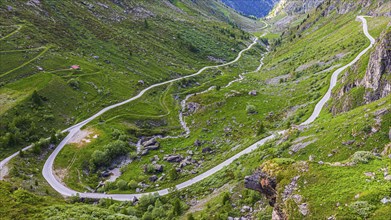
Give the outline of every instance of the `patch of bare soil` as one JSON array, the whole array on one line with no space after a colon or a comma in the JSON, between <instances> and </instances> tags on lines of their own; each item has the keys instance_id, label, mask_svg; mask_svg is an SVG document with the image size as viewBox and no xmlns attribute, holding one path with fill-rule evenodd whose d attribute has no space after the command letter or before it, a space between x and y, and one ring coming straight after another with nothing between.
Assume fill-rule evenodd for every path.
<instances>
[{"instance_id":1,"label":"patch of bare soil","mask_svg":"<svg viewBox=\"0 0 391 220\"><path fill-rule=\"evenodd\" d=\"M91 142L93 138L94 140L100 136L94 132L94 131L90 129L86 129L80 131L72 137L72 139L68 142L77 145L77 147L82 147L87 144Z\"/></svg>"},{"instance_id":2,"label":"patch of bare soil","mask_svg":"<svg viewBox=\"0 0 391 220\"><path fill-rule=\"evenodd\" d=\"M54 170L54 174L57 180L58 180L62 183L64 184L64 180L66 176L67 176L69 172L67 168L63 168L65 169L56 169Z\"/></svg>"}]
</instances>

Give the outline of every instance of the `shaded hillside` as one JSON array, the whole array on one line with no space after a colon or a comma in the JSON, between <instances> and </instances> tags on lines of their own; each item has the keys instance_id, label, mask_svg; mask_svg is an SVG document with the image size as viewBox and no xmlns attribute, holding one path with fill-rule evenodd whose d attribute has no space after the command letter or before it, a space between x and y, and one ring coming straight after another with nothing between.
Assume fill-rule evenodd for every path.
<instances>
[{"instance_id":1,"label":"shaded hillside","mask_svg":"<svg viewBox=\"0 0 391 220\"><path fill-rule=\"evenodd\" d=\"M244 1L238 0L222 0L226 5L247 16L253 16L259 18L263 17L269 14L269 13L274 7L278 1L279 0L248 0Z\"/></svg>"}]
</instances>

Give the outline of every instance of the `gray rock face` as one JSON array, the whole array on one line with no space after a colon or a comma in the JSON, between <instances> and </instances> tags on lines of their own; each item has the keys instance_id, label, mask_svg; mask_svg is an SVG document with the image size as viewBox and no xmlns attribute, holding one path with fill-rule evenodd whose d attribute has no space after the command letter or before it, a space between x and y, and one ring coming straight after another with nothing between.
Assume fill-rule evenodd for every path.
<instances>
[{"instance_id":1,"label":"gray rock face","mask_svg":"<svg viewBox=\"0 0 391 220\"><path fill-rule=\"evenodd\" d=\"M159 142L158 144L157 142L156 144L148 146L147 149L152 150L158 150L160 146Z\"/></svg>"},{"instance_id":2,"label":"gray rock face","mask_svg":"<svg viewBox=\"0 0 391 220\"><path fill-rule=\"evenodd\" d=\"M298 206L299 208L300 213L305 216L308 215L309 212L308 207L306 203L304 203Z\"/></svg>"},{"instance_id":3,"label":"gray rock face","mask_svg":"<svg viewBox=\"0 0 391 220\"><path fill-rule=\"evenodd\" d=\"M141 156L144 156L148 154L149 153L149 149L146 149L141 152Z\"/></svg>"},{"instance_id":4,"label":"gray rock face","mask_svg":"<svg viewBox=\"0 0 391 220\"><path fill-rule=\"evenodd\" d=\"M291 183L285 186L284 193L283 191L282 197L283 201L285 201L292 196L293 191L297 188L297 182L300 176L294 176L296 177L292 178Z\"/></svg>"},{"instance_id":5,"label":"gray rock face","mask_svg":"<svg viewBox=\"0 0 391 220\"><path fill-rule=\"evenodd\" d=\"M164 170L163 165L157 164L154 165L155 167L156 172L163 172L163 168Z\"/></svg>"},{"instance_id":6,"label":"gray rock face","mask_svg":"<svg viewBox=\"0 0 391 220\"><path fill-rule=\"evenodd\" d=\"M258 191L265 195L268 200L269 198L269 202L270 206L274 207L276 200L277 193L276 190L277 185L276 178L274 177L269 176L268 174L261 171L256 171L253 175L245 177L245 181L244 183L246 188Z\"/></svg>"},{"instance_id":7,"label":"gray rock face","mask_svg":"<svg viewBox=\"0 0 391 220\"><path fill-rule=\"evenodd\" d=\"M152 182L154 182L158 180L158 177L156 175L152 175L154 176L149 177L149 180Z\"/></svg>"},{"instance_id":8,"label":"gray rock face","mask_svg":"<svg viewBox=\"0 0 391 220\"><path fill-rule=\"evenodd\" d=\"M250 96L256 96L257 95L257 91L255 90L253 90L248 93Z\"/></svg>"},{"instance_id":9,"label":"gray rock face","mask_svg":"<svg viewBox=\"0 0 391 220\"><path fill-rule=\"evenodd\" d=\"M365 98L366 103L369 103L379 99L385 97L391 93L391 82L390 78L391 74L391 32L383 34L375 49L371 54L369 62L366 73L362 82L362 84L367 90L364 98Z\"/></svg>"},{"instance_id":10,"label":"gray rock face","mask_svg":"<svg viewBox=\"0 0 391 220\"><path fill-rule=\"evenodd\" d=\"M212 149L209 147L204 148L202 149L202 153L208 153L212 152Z\"/></svg>"},{"instance_id":11,"label":"gray rock face","mask_svg":"<svg viewBox=\"0 0 391 220\"><path fill-rule=\"evenodd\" d=\"M302 149L303 149L309 145L316 142L319 139L315 139L304 143L298 143L290 147L290 152L288 153L293 154L301 150Z\"/></svg>"},{"instance_id":12,"label":"gray rock face","mask_svg":"<svg viewBox=\"0 0 391 220\"><path fill-rule=\"evenodd\" d=\"M223 3L239 12L248 16L254 16L259 18L267 15L274 7L279 1L280 0L228 0L222 0ZM193 0L192 0L194 2L198 2Z\"/></svg>"},{"instance_id":13,"label":"gray rock face","mask_svg":"<svg viewBox=\"0 0 391 220\"><path fill-rule=\"evenodd\" d=\"M201 146L202 144L202 142L201 141L197 139L194 143L193 145L197 147Z\"/></svg>"},{"instance_id":14,"label":"gray rock face","mask_svg":"<svg viewBox=\"0 0 391 220\"><path fill-rule=\"evenodd\" d=\"M146 141L141 144L145 147L153 145L157 143L155 139L153 138L151 139Z\"/></svg>"},{"instance_id":15,"label":"gray rock face","mask_svg":"<svg viewBox=\"0 0 391 220\"><path fill-rule=\"evenodd\" d=\"M165 156L163 159L169 162L181 162L183 159L184 158L180 155L172 155L168 156Z\"/></svg>"},{"instance_id":16,"label":"gray rock face","mask_svg":"<svg viewBox=\"0 0 391 220\"><path fill-rule=\"evenodd\" d=\"M302 14L306 13L312 9L320 5L325 1L323 0L297 0L295 1L286 1L285 10L289 15L298 14Z\"/></svg>"},{"instance_id":17,"label":"gray rock face","mask_svg":"<svg viewBox=\"0 0 391 220\"><path fill-rule=\"evenodd\" d=\"M351 145L355 143L355 140L349 140L345 142L342 142L342 144L348 146L346 145Z\"/></svg>"},{"instance_id":18,"label":"gray rock face","mask_svg":"<svg viewBox=\"0 0 391 220\"><path fill-rule=\"evenodd\" d=\"M259 181L260 179L260 174L259 172L255 172L254 174L250 176L246 176L245 179L245 188L246 188L261 192L261 186Z\"/></svg>"}]
</instances>

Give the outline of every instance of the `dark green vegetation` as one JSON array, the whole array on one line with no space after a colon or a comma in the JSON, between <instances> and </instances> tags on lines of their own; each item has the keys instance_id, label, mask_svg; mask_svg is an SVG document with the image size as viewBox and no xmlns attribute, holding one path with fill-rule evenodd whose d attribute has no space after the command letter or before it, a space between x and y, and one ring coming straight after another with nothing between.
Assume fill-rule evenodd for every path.
<instances>
[{"instance_id":1,"label":"dark green vegetation","mask_svg":"<svg viewBox=\"0 0 391 220\"><path fill-rule=\"evenodd\" d=\"M169 198L164 198L153 195L142 197L135 206L130 203L121 203L110 200L101 200L97 203L92 200L83 200L77 197L68 198L66 202L62 199L49 196L41 196L10 184L6 182L0 182L0 194L2 201L0 208L1 219L92 219L171 219L178 218L188 206L177 198L170 201Z\"/></svg>"},{"instance_id":2,"label":"dark green vegetation","mask_svg":"<svg viewBox=\"0 0 391 220\"><path fill-rule=\"evenodd\" d=\"M65 128L93 114L103 107L129 98L148 85L195 72L201 67L231 60L250 43L250 35L236 27L249 28L254 21L241 17L219 3L212 1L177 1L101 1L101 5L93 2L73 3L61 1L24 4L18 1L1 2L0 53L0 137L2 158L30 143L39 141L31 151L24 152L8 165L9 173L6 180L12 183L0 182L0 216L11 219L54 219L75 218L98 219L225 219L232 217L248 216L258 219L270 219L273 208L259 192L244 188L243 179L261 165L263 171L277 178L277 207L291 219L324 219L333 216L339 219L387 219L391 211L388 204L382 204L382 198L390 199L391 183L385 179L385 170L391 171L389 139L391 117L389 96L369 104L363 102L364 89L356 87L342 98L335 95L311 127L291 127L304 121L311 113L316 103L326 91L331 73L340 66L349 62L370 43L362 32L362 24L354 20L357 14L355 10L342 14L329 9L329 2L290 23L288 31L276 32L273 26L267 30L267 34L235 64L208 70L197 76L150 90L140 99L107 112L86 126L79 136L69 143L55 160L55 173L69 187L82 192L131 193L142 190L147 192L173 186L207 170L274 131L291 128L287 134L263 146L212 176L190 187L163 197L151 195L144 197L136 204L108 200L92 201L76 197L63 200L42 178L41 169L51 150L50 144L61 140L54 131ZM142 137L178 135L184 132L178 118L180 103L188 94L200 93L187 100L197 110L185 109L185 120L191 131L190 136L173 139L157 139L161 147L142 156L134 145ZM342 84L338 84L335 91L363 77L370 58L368 53L349 71ZM368 18L370 32L376 39L387 27L390 17ZM116 167L124 159L134 160L120 169L120 177L99 187L101 181L105 181L104 172ZM163 156L171 154L191 158L197 162L183 166L163 160ZM300 176L293 194L302 196L298 203L293 196L283 199L285 189L295 176ZM245 79L226 88L227 84L245 72ZM253 72L265 52L264 65L259 72ZM344 114L331 108L339 109L347 101L351 101ZM307 203L308 213L305 217L298 206ZM155 162L163 166L163 170L158 170L151 160L156 160L155 154L160 159ZM80 65L81 70L70 70L70 65ZM252 28L255 33L262 24L258 22ZM216 86L208 92L199 94L212 86ZM156 175L159 180L154 182L150 179ZM270 51L266 53L265 45L270 45ZM51 137L48 141L41 137Z\"/></svg>"}]
</instances>

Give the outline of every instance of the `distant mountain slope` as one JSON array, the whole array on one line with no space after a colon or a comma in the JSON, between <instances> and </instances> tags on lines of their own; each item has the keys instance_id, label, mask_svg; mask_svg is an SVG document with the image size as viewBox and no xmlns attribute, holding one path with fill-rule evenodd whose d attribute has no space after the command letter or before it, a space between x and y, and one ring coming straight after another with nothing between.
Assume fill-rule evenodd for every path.
<instances>
[{"instance_id":1,"label":"distant mountain slope","mask_svg":"<svg viewBox=\"0 0 391 220\"><path fill-rule=\"evenodd\" d=\"M279 2L278 0L244 0L246 1L238 0L221 0L228 6L233 8L237 11L243 14L248 16L263 17L269 14L270 11L274 8L275 4Z\"/></svg>"}]
</instances>

